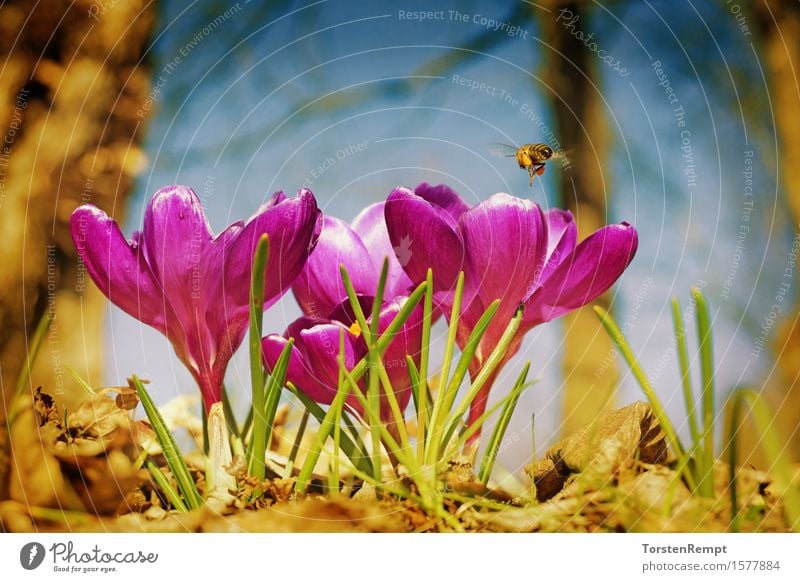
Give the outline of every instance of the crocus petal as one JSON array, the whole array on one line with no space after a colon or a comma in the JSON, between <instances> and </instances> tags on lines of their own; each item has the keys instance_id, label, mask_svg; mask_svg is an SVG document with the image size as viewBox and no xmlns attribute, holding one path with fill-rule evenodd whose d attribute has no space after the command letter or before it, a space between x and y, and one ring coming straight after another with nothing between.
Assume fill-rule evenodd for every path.
<instances>
[{"instance_id":1,"label":"crocus petal","mask_svg":"<svg viewBox=\"0 0 800 582\"><path fill-rule=\"evenodd\" d=\"M370 205L360 213L352 222L352 229L360 238L368 252L376 274L376 281L383 267L384 260L388 257L389 263L384 298L388 300L407 293L412 284L396 257L394 248L390 240L385 221L385 204L381 202ZM375 295L376 287L364 292L371 295Z\"/></svg>"},{"instance_id":2,"label":"crocus petal","mask_svg":"<svg viewBox=\"0 0 800 582\"><path fill-rule=\"evenodd\" d=\"M389 236L400 264L413 282L418 283L426 279L428 268L432 268L434 275L434 290L437 302L447 306L452 302L451 297L459 272L468 270L463 242L451 224L452 220L448 213L405 188L399 187L392 192L385 203L385 216Z\"/></svg>"},{"instance_id":3,"label":"crocus petal","mask_svg":"<svg viewBox=\"0 0 800 582\"><path fill-rule=\"evenodd\" d=\"M199 199L191 188L176 185L161 189L152 197L145 212L143 232L144 248L148 262L167 297L182 320L194 319L196 310L200 307L202 316L206 310L197 300L198 296L205 298L205 294L191 294L194 278L199 286L213 286L219 273L206 273L202 267L202 261L211 245L212 235ZM215 281L202 280L211 276Z\"/></svg>"},{"instance_id":4,"label":"crocus petal","mask_svg":"<svg viewBox=\"0 0 800 582\"><path fill-rule=\"evenodd\" d=\"M265 288L265 308L274 303L293 282L302 269L317 240L321 227L320 213L312 193L304 189L294 198L283 199L282 192L247 222L236 240L231 246L230 253L225 262L224 280L234 282L224 288L223 299L228 308L229 317L238 310L247 316L249 302L249 285L240 282L250 280L253 255L259 239L264 234L269 235L269 259L266 271Z\"/></svg>"},{"instance_id":5,"label":"crocus petal","mask_svg":"<svg viewBox=\"0 0 800 582\"><path fill-rule=\"evenodd\" d=\"M166 315L172 310L165 301L162 291L147 263L139 241L140 236L135 233L133 243L128 243L116 222L105 213L92 205L83 205L73 212L70 222L71 234L78 253L92 279L110 301L132 316L164 333L166 329Z\"/></svg>"},{"instance_id":6,"label":"crocus petal","mask_svg":"<svg viewBox=\"0 0 800 582\"><path fill-rule=\"evenodd\" d=\"M423 181L415 188L414 193L436 206L444 210L451 219L450 225L455 227L458 223L462 215L467 212L470 208L456 192L444 184L433 186Z\"/></svg>"},{"instance_id":7,"label":"crocus petal","mask_svg":"<svg viewBox=\"0 0 800 582\"><path fill-rule=\"evenodd\" d=\"M570 211L555 208L545 212L545 218L548 225L548 237L547 254L544 267L539 279L540 283L547 279L554 269L568 256L574 251L577 241L577 226Z\"/></svg>"},{"instance_id":8,"label":"crocus petal","mask_svg":"<svg viewBox=\"0 0 800 582\"><path fill-rule=\"evenodd\" d=\"M547 248L547 231L541 209L531 201L513 197L504 193L498 193L474 207L462 216L460 226L480 297L484 308L497 299L503 300L497 318L507 321L536 283L543 266Z\"/></svg>"},{"instance_id":9,"label":"crocus petal","mask_svg":"<svg viewBox=\"0 0 800 582\"><path fill-rule=\"evenodd\" d=\"M176 185L160 189L151 199L145 212L143 232L143 248L150 266L176 316L176 322L168 322L167 334L181 357L190 367L204 375L211 373L206 368L216 359L215 332L206 325L206 316L209 294L198 292L204 288L214 288L221 273L206 270L204 263L212 246L212 235L199 199L191 188Z\"/></svg>"},{"instance_id":10,"label":"crocus petal","mask_svg":"<svg viewBox=\"0 0 800 582\"><path fill-rule=\"evenodd\" d=\"M315 248L306 262L305 266L292 286L293 292L304 313L313 316L326 316L347 296L340 272L340 265L344 265L351 280L356 293L374 294L378 278L367 249L357 234L344 221L324 215L322 232Z\"/></svg>"},{"instance_id":11,"label":"crocus petal","mask_svg":"<svg viewBox=\"0 0 800 582\"><path fill-rule=\"evenodd\" d=\"M294 385L315 401L329 404L332 398L332 394L328 386L320 381L303 354L295 344L291 349L286 376L286 380ZM280 356L288 341L285 337L275 334L270 334L262 339L262 349L265 366L269 369L274 369Z\"/></svg>"},{"instance_id":12,"label":"crocus petal","mask_svg":"<svg viewBox=\"0 0 800 582\"><path fill-rule=\"evenodd\" d=\"M321 403L329 404L336 393L338 387L340 339L344 331L345 365L349 370L355 365L356 357L354 343L354 336L342 325L334 323L316 325L307 329L302 330L296 338L297 349L304 355L305 369L308 377L304 380L308 385L297 384L298 388L304 391L308 396ZM312 393L312 389L317 391L319 387L323 387L323 392Z\"/></svg>"},{"instance_id":13,"label":"crocus petal","mask_svg":"<svg viewBox=\"0 0 800 582\"><path fill-rule=\"evenodd\" d=\"M350 327L357 322L357 317L348 297L344 300L332 310L327 319L336 321L342 324L346 327ZM362 311L368 318L371 313L374 302L374 297L370 295L357 295L357 299Z\"/></svg>"},{"instance_id":14,"label":"crocus petal","mask_svg":"<svg viewBox=\"0 0 800 582\"><path fill-rule=\"evenodd\" d=\"M607 290L621 275L635 255L638 244L638 236L636 230L626 222L616 225L609 225L598 230L577 246L573 253L564 258L526 303L525 323L528 327L551 320L591 302Z\"/></svg>"},{"instance_id":15,"label":"crocus petal","mask_svg":"<svg viewBox=\"0 0 800 582\"><path fill-rule=\"evenodd\" d=\"M570 253L574 248L577 242L577 228L572 213L568 210L554 208L549 210L545 213L545 217L548 227L547 260L553 259L559 262L561 261L553 255L559 251L568 250Z\"/></svg>"}]
</instances>

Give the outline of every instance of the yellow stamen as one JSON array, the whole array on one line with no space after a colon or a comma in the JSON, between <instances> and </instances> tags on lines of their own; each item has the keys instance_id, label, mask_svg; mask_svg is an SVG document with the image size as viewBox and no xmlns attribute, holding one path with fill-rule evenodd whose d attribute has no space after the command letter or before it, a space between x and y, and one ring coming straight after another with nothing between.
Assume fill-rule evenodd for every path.
<instances>
[{"instance_id":1,"label":"yellow stamen","mask_svg":"<svg viewBox=\"0 0 800 582\"><path fill-rule=\"evenodd\" d=\"M350 326L349 330L351 333L357 337L360 336L362 331L360 325L357 323L359 322L355 322Z\"/></svg>"}]
</instances>

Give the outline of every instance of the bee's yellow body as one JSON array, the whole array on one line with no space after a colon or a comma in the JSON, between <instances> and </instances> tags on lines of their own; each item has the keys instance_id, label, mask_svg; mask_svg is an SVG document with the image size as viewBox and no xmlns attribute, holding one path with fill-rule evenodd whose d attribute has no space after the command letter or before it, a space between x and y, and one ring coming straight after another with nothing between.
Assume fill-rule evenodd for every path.
<instances>
[{"instance_id":1,"label":"bee's yellow body","mask_svg":"<svg viewBox=\"0 0 800 582\"><path fill-rule=\"evenodd\" d=\"M536 175L542 175L545 167L545 162L551 159L554 155L554 151L550 146L540 143L535 144L526 144L518 148L504 144L491 144L491 150L494 155L510 157L515 156L520 168L527 170L530 177L530 185L532 185L533 180Z\"/></svg>"},{"instance_id":2,"label":"bee's yellow body","mask_svg":"<svg viewBox=\"0 0 800 582\"><path fill-rule=\"evenodd\" d=\"M516 152L515 156L520 168L528 170L531 186L535 175L541 175L544 171L544 163L553 156L553 150L545 144L526 144L520 147Z\"/></svg>"}]
</instances>

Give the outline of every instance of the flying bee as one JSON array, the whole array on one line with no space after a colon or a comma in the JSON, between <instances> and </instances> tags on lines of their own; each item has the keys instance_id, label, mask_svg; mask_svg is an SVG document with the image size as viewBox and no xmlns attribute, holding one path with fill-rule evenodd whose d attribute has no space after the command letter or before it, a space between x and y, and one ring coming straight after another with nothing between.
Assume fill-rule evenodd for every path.
<instances>
[{"instance_id":1,"label":"flying bee","mask_svg":"<svg viewBox=\"0 0 800 582\"><path fill-rule=\"evenodd\" d=\"M553 158L563 154L555 152L550 146L541 143L535 144L526 144L520 147L499 143L494 143L490 145L490 152L494 155L500 157L515 157L521 169L527 170L530 178L529 185L532 185L535 175L543 175L545 168L545 163Z\"/></svg>"}]
</instances>

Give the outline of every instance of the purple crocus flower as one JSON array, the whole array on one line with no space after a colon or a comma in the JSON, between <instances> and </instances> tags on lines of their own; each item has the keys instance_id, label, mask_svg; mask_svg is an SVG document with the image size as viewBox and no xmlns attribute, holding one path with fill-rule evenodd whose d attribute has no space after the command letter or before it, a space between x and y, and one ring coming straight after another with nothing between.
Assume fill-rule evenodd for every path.
<instances>
[{"instance_id":1,"label":"purple crocus flower","mask_svg":"<svg viewBox=\"0 0 800 582\"><path fill-rule=\"evenodd\" d=\"M95 283L110 301L132 316L162 332L171 342L178 356L197 380L207 410L221 398L221 387L228 362L243 340L249 321L249 293L253 253L262 234L269 235L270 256L265 279L265 308L274 303L288 288L300 272L319 235L320 213L312 193L305 189L289 200L280 191L245 223L237 221L216 236L212 234L200 201L193 190L184 186L170 186L157 191L147 206L142 232L134 232L131 241L126 240L117 223L94 205L82 205L71 216L71 233L79 255Z\"/></svg>"},{"instance_id":2,"label":"purple crocus flower","mask_svg":"<svg viewBox=\"0 0 800 582\"><path fill-rule=\"evenodd\" d=\"M456 279L461 270L465 272L465 289L457 337L462 348L477 321L489 305L498 298L501 302L493 321L483 337L470 368L471 377L475 378L520 305L524 306L524 318L503 362L495 371L495 377L505 363L518 351L525 333L534 327L588 304L604 293L618 279L635 255L638 243L636 230L626 222L601 228L577 245L577 228L571 212L555 209L545 212L534 202L499 193L470 208L455 192L443 185L434 187L422 182L414 191L399 187L391 193L385 205L385 214L390 240L396 245L403 240L409 241L413 250L404 268L413 282L423 281L428 267L433 268L435 297L444 313L449 316ZM486 384L471 406L468 423L476 421L484 412L494 376Z\"/></svg>"},{"instance_id":3,"label":"purple crocus flower","mask_svg":"<svg viewBox=\"0 0 800 582\"><path fill-rule=\"evenodd\" d=\"M346 300L333 311L329 318L303 316L289 326L283 336L271 333L261 341L265 363L270 368L274 367L290 336L295 340L290 356L286 379L316 402L330 405L338 389L340 341L340 335L344 333L345 365L349 371L367 354L367 347L349 304ZM411 394L411 384L406 361L407 354L418 362L421 345L421 329L422 309L417 307L389 345L382 359L401 412L407 407ZM384 303L379 316L378 332L383 333L393 320L407 299L401 296ZM385 394L381 389L381 419L389 425L393 425L393 416ZM351 394L347 400L348 406L363 417L363 407L355 395ZM373 298L361 296L359 300L365 313L369 315ZM365 384L363 378L360 382L361 393L365 393ZM371 316L366 321L371 324Z\"/></svg>"},{"instance_id":4,"label":"purple crocus flower","mask_svg":"<svg viewBox=\"0 0 800 582\"><path fill-rule=\"evenodd\" d=\"M323 228L317 245L292 287L295 296L305 315L290 325L283 336L273 334L263 339L265 362L270 368L274 366L288 337L294 338L295 342L286 377L309 397L322 404L330 404L337 390L338 376L339 333L345 332L345 363L350 370L368 351L348 301L340 272L340 264L345 266L365 314L370 314L384 261L389 260L387 279L380 315L379 331L383 331L391 322L406 299L412 284L402 267L390 242L384 219L384 203L378 203L368 207L358 215L351 225L328 215L323 217ZM410 383L405 356L410 355L419 363L422 308L418 307L392 342L384 356L384 364L402 411L408 404L410 393ZM392 414L384 398L381 408L382 418L391 424ZM364 413L357 398L351 394L347 404L359 413Z\"/></svg>"},{"instance_id":5,"label":"purple crocus flower","mask_svg":"<svg viewBox=\"0 0 800 582\"><path fill-rule=\"evenodd\" d=\"M389 260L387 279L384 295L384 302L399 296L407 296L412 283L404 271L390 242L384 218L384 203L376 203L363 210L352 222L352 226L334 217L325 215L323 219L323 227L318 244L291 288L304 314L311 317L328 317L347 297L340 273L340 264L345 266L357 295L375 296L381 270L385 259Z\"/></svg>"}]
</instances>

